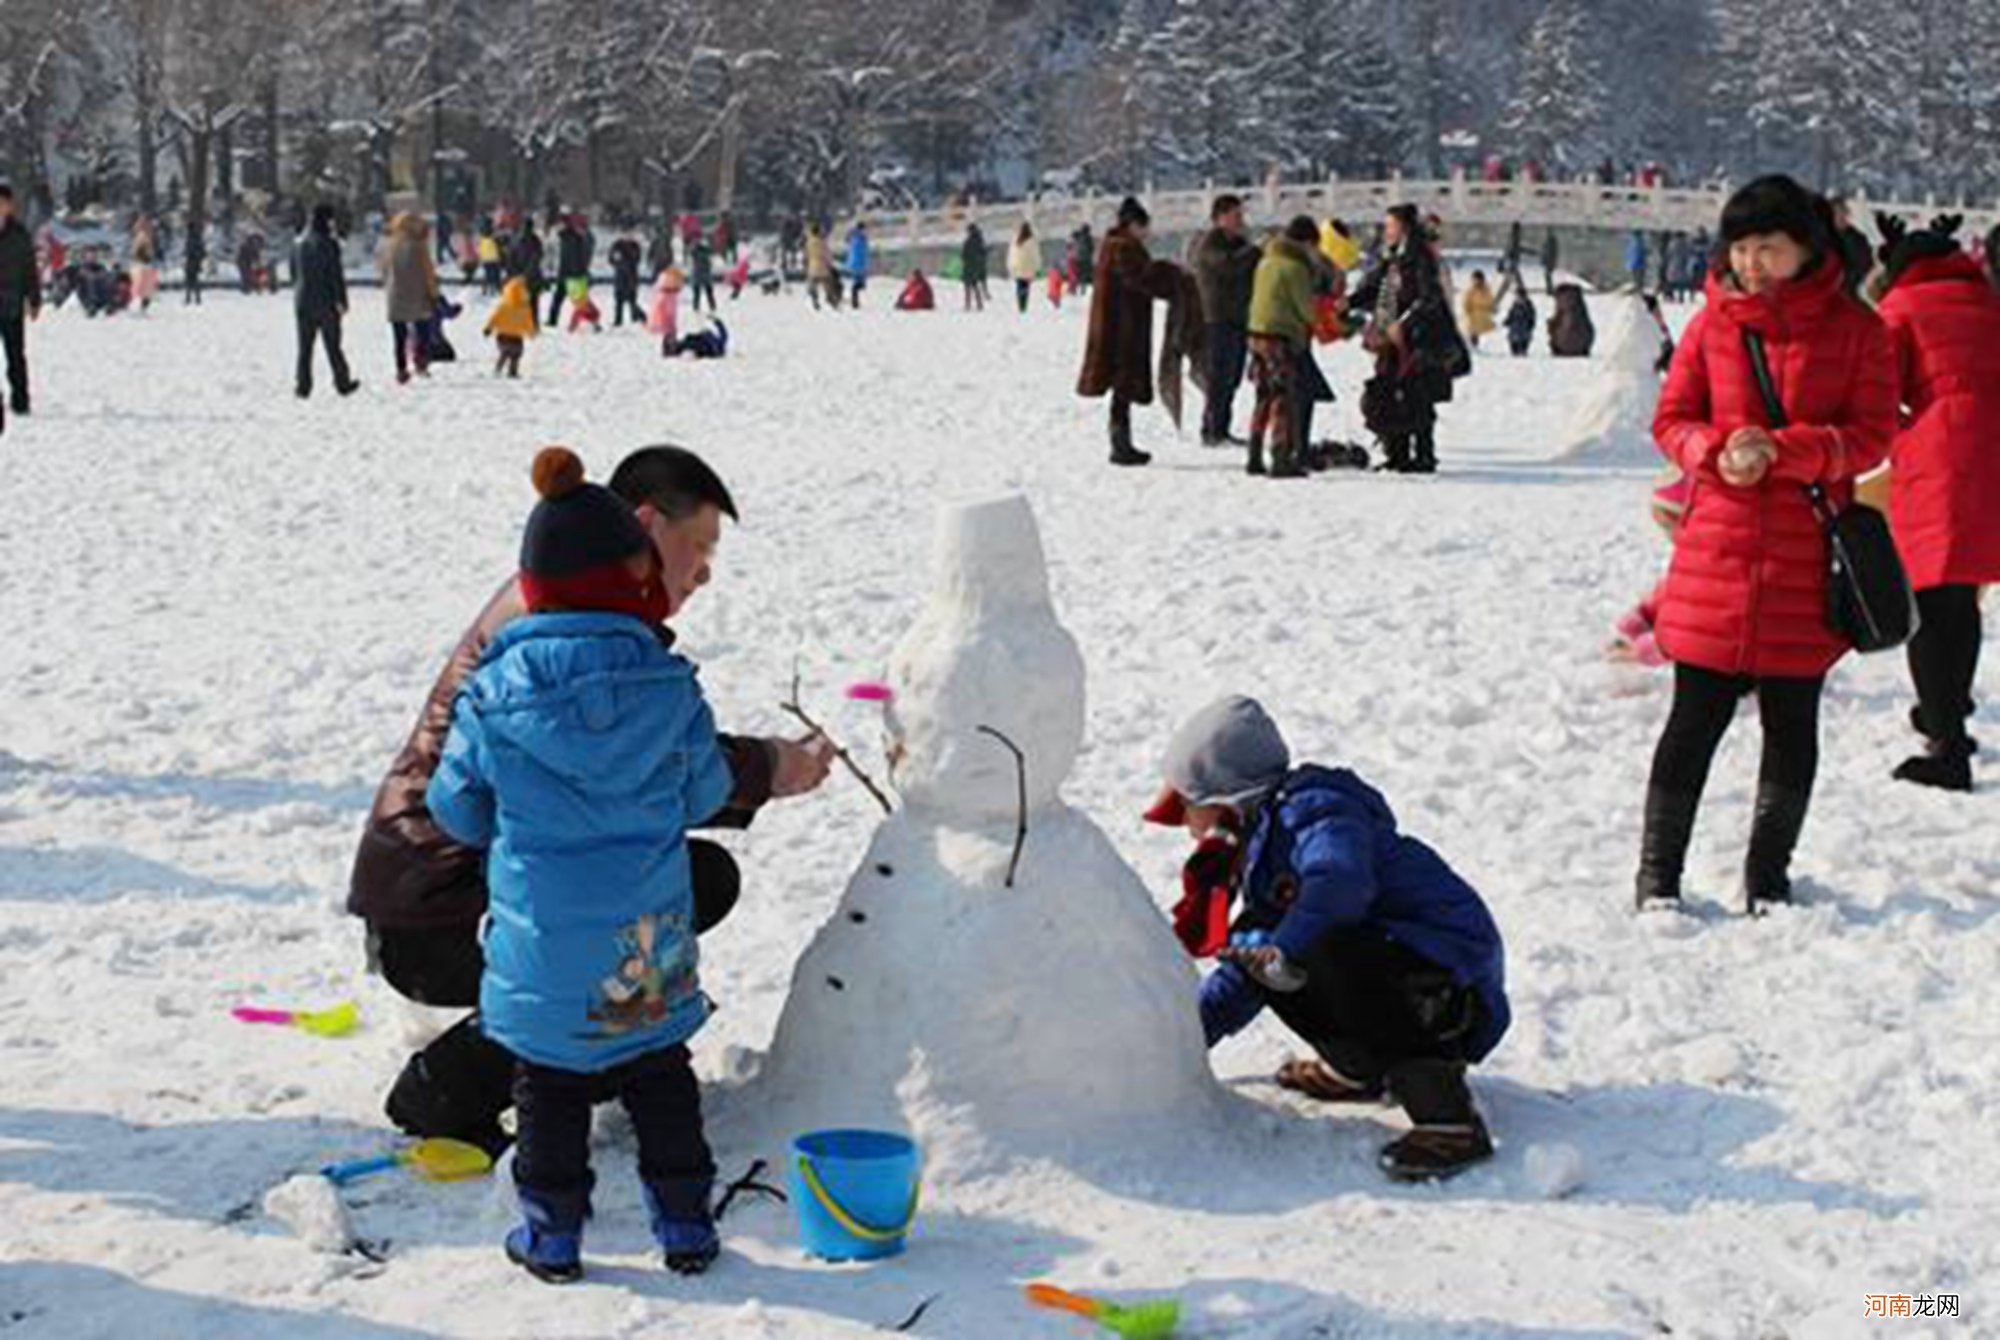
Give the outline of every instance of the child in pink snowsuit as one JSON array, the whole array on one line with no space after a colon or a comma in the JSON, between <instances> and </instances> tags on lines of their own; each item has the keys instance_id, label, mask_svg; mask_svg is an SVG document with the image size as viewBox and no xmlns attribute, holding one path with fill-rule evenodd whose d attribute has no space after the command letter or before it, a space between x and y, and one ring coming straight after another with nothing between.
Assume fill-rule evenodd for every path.
<instances>
[{"instance_id":1,"label":"child in pink snowsuit","mask_svg":"<svg viewBox=\"0 0 2000 1340\"><path fill-rule=\"evenodd\" d=\"M1668 663L1656 640L1655 627L1665 582L1663 577L1637 605L1620 617L1615 624L1616 636L1606 654L1613 660L1633 663L1651 669ZM1671 479L1653 492L1650 513L1671 543L1675 541L1690 494L1690 481L1676 471Z\"/></svg>"},{"instance_id":2,"label":"child in pink snowsuit","mask_svg":"<svg viewBox=\"0 0 2000 1340\"><path fill-rule=\"evenodd\" d=\"M678 267L668 266L658 277L648 314L647 331L661 338L663 355L669 356L678 339L678 307L680 294L685 284L684 277Z\"/></svg>"}]
</instances>

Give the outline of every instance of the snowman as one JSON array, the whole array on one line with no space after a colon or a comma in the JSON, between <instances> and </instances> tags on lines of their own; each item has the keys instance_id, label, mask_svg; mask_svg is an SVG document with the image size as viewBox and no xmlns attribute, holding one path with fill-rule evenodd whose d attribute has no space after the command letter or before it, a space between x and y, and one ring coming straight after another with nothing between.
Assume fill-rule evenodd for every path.
<instances>
[{"instance_id":1,"label":"snowman","mask_svg":"<svg viewBox=\"0 0 2000 1340\"><path fill-rule=\"evenodd\" d=\"M1662 383L1655 366L1662 346L1659 328L1640 297L1619 298L1606 332L1604 368L1587 398L1578 407L1567 426L1560 458L1579 461L1653 463L1659 459L1651 430Z\"/></svg>"},{"instance_id":2,"label":"snowman","mask_svg":"<svg viewBox=\"0 0 2000 1340\"><path fill-rule=\"evenodd\" d=\"M1196 974L1140 880L1090 818L1064 804L1059 793L1084 739L1084 665L1076 643L1055 616L1037 523L1025 499L1015 496L945 511L937 529L934 586L927 606L891 655L886 716L891 780L904 805L881 825L838 906L799 961L777 1032L746 1105L794 1130L845 1124L913 1131L928 1147L929 1172L945 1171L953 1158L1079 1145L1096 1133L1132 1138L1148 1127L1184 1129L1218 1110L1198 1017Z\"/></svg>"}]
</instances>

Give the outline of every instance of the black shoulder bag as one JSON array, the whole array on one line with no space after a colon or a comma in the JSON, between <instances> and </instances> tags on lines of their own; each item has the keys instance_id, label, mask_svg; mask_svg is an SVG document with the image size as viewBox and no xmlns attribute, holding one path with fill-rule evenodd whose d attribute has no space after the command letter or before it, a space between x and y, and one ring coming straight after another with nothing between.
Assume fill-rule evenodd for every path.
<instances>
[{"instance_id":1,"label":"black shoulder bag","mask_svg":"<svg viewBox=\"0 0 2000 1340\"><path fill-rule=\"evenodd\" d=\"M1836 513L1822 485L1817 480L1804 488L1826 535L1828 552L1828 618L1833 629L1863 654L1888 650L1906 643L1916 630L1917 614L1912 591L1886 518L1872 508L1856 504ZM1788 420L1772 379L1760 334L1745 330L1744 341L1772 430L1785 428Z\"/></svg>"}]
</instances>

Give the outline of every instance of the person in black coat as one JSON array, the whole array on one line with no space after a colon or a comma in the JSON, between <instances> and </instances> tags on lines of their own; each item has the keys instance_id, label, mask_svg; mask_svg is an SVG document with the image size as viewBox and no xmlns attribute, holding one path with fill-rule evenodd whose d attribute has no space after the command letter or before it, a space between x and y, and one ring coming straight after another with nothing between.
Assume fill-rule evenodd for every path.
<instances>
[{"instance_id":1,"label":"person in black coat","mask_svg":"<svg viewBox=\"0 0 2000 1340\"><path fill-rule=\"evenodd\" d=\"M558 237L558 255L556 279L547 320L544 324L551 329L556 328L570 279L588 279L595 246L580 214L564 217Z\"/></svg>"},{"instance_id":2,"label":"person in black coat","mask_svg":"<svg viewBox=\"0 0 2000 1340\"><path fill-rule=\"evenodd\" d=\"M1071 250L1074 263L1074 282L1078 293L1088 293L1094 278L1095 257L1097 244L1093 231L1088 223L1084 223L1071 235Z\"/></svg>"},{"instance_id":3,"label":"person in black coat","mask_svg":"<svg viewBox=\"0 0 2000 1340\"><path fill-rule=\"evenodd\" d=\"M1382 259L1349 296L1350 324L1365 320L1364 346L1376 356L1376 371L1364 388L1362 406L1365 422L1383 443L1386 470L1407 473L1434 473L1437 465L1435 451L1436 405L1452 399L1454 378L1469 369L1469 357L1444 290L1440 265L1432 242L1413 204L1392 207L1384 223Z\"/></svg>"},{"instance_id":4,"label":"person in black coat","mask_svg":"<svg viewBox=\"0 0 2000 1340\"><path fill-rule=\"evenodd\" d=\"M689 245L689 285L691 310L699 313L705 302L711 315L718 310L714 286L714 255L708 237L697 235Z\"/></svg>"},{"instance_id":5,"label":"person in black coat","mask_svg":"<svg viewBox=\"0 0 2000 1340\"><path fill-rule=\"evenodd\" d=\"M292 267L294 280L297 335L296 395L304 400L312 393L312 362L315 341L323 344L338 395L349 395L360 385L352 377L342 349L342 323L349 304L341 249L335 234L335 210L330 204L320 204L313 209L309 230L295 245Z\"/></svg>"},{"instance_id":6,"label":"person in black coat","mask_svg":"<svg viewBox=\"0 0 2000 1340\"><path fill-rule=\"evenodd\" d=\"M988 292L989 255L985 236L975 221L969 224L961 246L960 268L965 310L984 310Z\"/></svg>"},{"instance_id":7,"label":"person in black coat","mask_svg":"<svg viewBox=\"0 0 2000 1340\"><path fill-rule=\"evenodd\" d=\"M39 265L32 235L16 214L13 187L0 181L0 345L4 345L8 373L9 403L16 416L30 413L29 374L26 354L25 323L38 318L43 302ZM0 412L0 432L4 432L6 417Z\"/></svg>"},{"instance_id":8,"label":"person in black coat","mask_svg":"<svg viewBox=\"0 0 2000 1340\"><path fill-rule=\"evenodd\" d=\"M612 244L608 254L614 281L614 327L622 327L627 309L631 311L635 324L645 325L645 316L638 301L641 282L640 274L644 252L628 229Z\"/></svg>"},{"instance_id":9,"label":"person in black coat","mask_svg":"<svg viewBox=\"0 0 2000 1340\"><path fill-rule=\"evenodd\" d=\"M536 231L532 218L523 218L520 232L507 254L508 277L520 276L527 281L532 300L537 300L545 283L544 265L545 259L544 243Z\"/></svg>"},{"instance_id":10,"label":"person in black coat","mask_svg":"<svg viewBox=\"0 0 2000 1340\"><path fill-rule=\"evenodd\" d=\"M184 282L183 297L184 305L200 305L202 301L201 280L207 257L205 241L199 231L191 230L185 242L184 251Z\"/></svg>"},{"instance_id":11,"label":"person in black coat","mask_svg":"<svg viewBox=\"0 0 2000 1340\"><path fill-rule=\"evenodd\" d=\"M1853 224L1849 205L1843 197L1834 197L1829 200L1833 213L1845 287L1850 296L1858 296L1874 266L1873 246L1863 232Z\"/></svg>"}]
</instances>

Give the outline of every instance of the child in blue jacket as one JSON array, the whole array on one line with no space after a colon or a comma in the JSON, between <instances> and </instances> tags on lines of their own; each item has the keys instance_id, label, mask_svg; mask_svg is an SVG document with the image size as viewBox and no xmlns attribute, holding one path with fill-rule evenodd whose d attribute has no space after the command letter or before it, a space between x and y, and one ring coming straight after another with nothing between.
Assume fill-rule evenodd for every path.
<instances>
[{"instance_id":1,"label":"child in blue jacket","mask_svg":"<svg viewBox=\"0 0 2000 1340\"><path fill-rule=\"evenodd\" d=\"M490 905L479 1003L483 1029L516 1057L514 1178L525 1221L505 1239L507 1256L541 1279L560 1283L581 1277L581 1236L594 1180L587 1156L592 1107L615 1096L632 1118L651 1226L671 1270L703 1272L720 1253L710 1205L714 1170L687 1045L711 1009L699 986L686 829L722 808L733 782L692 665L667 647L657 631L671 600L658 581L654 550L633 509L602 486L588 484L576 455L554 446L538 454L532 471L540 497L522 544L520 586L531 612L502 629L457 697L451 731L427 795L431 812L449 837L486 850Z\"/></svg>"},{"instance_id":2,"label":"child in blue jacket","mask_svg":"<svg viewBox=\"0 0 2000 1340\"><path fill-rule=\"evenodd\" d=\"M1184 871L1185 898L1175 912L1175 930L1192 954L1222 960L1201 986L1201 1015L1210 1046L1247 1027L1267 1006L1317 1054L1281 1067L1279 1084L1327 1102L1397 1100L1413 1122L1412 1132L1382 1150L1381 1166L1392 1179L1411 1181L1444 1178L1491 1156L1492 1142L1465 1083L1465 1069L1492 1051L1510 1023L1500 934L1480 897L1428 845L1400 833L1384 797L1350 771L1294 765L1279 730L1255 700L1229 696L1185 722L1167 748L1165 789L1146 816L1150 822L1187 828L1198 844Z\"/></svg>"}]
</instances>

